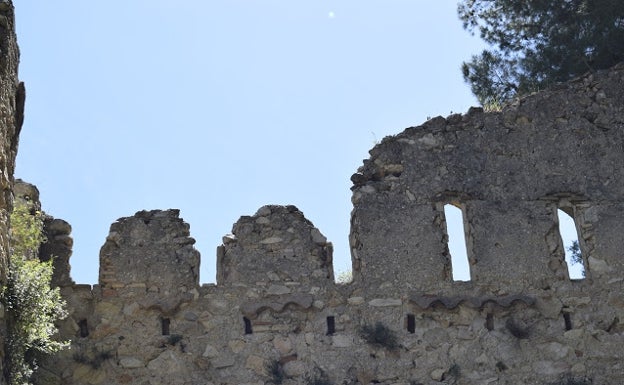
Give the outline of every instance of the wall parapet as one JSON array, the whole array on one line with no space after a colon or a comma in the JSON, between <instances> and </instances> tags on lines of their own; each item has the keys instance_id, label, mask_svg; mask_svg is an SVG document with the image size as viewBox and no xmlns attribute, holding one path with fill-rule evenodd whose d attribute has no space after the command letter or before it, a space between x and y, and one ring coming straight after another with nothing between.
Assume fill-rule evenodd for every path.
<instances>
[{"instance_id":1,"label":"wall parapet","mask_svg":"<svg viewBox=\"0 0 624 385\"><path fill-rule=\"evenodd\" d=\"M195 240L190 237L190 226L179 217L179 210L154 210L137 212L133 217L121 218L113 224L100 253L100 264L99 283L104 291L126 288L135 288L166 295L186 291L199 285L199 252L193 247Z\"/></svg>"},{"instance_id":2,"label":"wall parapet","mask_svg":"<svg viewBox=\"0 0 624 385\"><path fill-rule=\"evenodd\" d=\"M239 283L246 284L274 284L274 291L288 291L283 285L295 284L299 286L322 285L328 282L333 283L332 246L316 227L294 206L284 206L271 205L260 208L254 216L243 216L233 226L232 233L223 237L223 245L218 247L217 258L217 284L230 285ZM276 288L279 284L283 289Z\"/></svg>"}]
</instances>

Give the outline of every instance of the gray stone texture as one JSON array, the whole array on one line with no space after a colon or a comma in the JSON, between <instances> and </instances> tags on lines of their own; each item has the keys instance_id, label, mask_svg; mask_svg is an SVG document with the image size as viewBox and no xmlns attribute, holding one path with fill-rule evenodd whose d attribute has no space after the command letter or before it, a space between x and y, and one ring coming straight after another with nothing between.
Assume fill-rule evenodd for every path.
<instances>
[{"instance_id":1,"label":"gray stone texture","mask_svg":"<svg viewBox=\"0 0 624 385\"><path fill-rule=\"evenodd\" d=\"M224 244L218 251L217 285L234 285L238 283L258 282L269 285L268 290L273 288L274 294L285 294L325 282L333 281L332 258L332 246L320 232L304 216L295 206L264 206L253 216L240 218L233 228L232 234L224 237Z\"/></svg>"},{"instance_id":2,"label":"gray stone texture","mask_svg":"<svg viewBox=\"0 0 624 385\"><path fill-rule=\"evenodd\" d=\"M198 286L199 262L199 254L193 246L195 241L190 235L190 227L179 218L179 210L153 211L139 211L133 217L121 218L111 226L110 232L100 252L100 263L99 282L103 290L112 291L122 288L131 287L139 290L144 289L167 296L187 291Z\"/></svg>"}]
</instances>

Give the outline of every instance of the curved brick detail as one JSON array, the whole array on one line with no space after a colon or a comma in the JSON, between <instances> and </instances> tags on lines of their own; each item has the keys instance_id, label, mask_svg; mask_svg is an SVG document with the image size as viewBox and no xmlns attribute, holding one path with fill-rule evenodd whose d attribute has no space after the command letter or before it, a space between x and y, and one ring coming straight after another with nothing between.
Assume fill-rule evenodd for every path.
<instances>
[{"instance_id":1,"label":"curved brick detail","mask_svg":"<svg viewBox=\"0 0 624 385\"><path fill-rule=\"evenodd\" d=\"M527 305L534 305L536 301L534 297L526 295L511 295L494 297L496 296L473 297L469 296L439 297L415 295L410 297L410 301L423 309L433 307L437 304L441 304L448 309L453 309L462 304L475 308L481 309L489 302L505 308L512 306L516 301L521 302Z\"/></svg>"},{"instance_id":2,"label":"curved brick detail","mask_svg":"<svg viewBox=\"0 0 624 385\"><path fill-rule=\"evenodd\" d=\"M257 301L251 301L241 304L241 310L242 314L250 318L255 318L263 311L269 309L274 312L281 313L290 305L294 305L301 309L308 309L312 307L314 299L313 295L305 294L290 294L292 295L275 296Z\"/></svg>"}]
</instances>

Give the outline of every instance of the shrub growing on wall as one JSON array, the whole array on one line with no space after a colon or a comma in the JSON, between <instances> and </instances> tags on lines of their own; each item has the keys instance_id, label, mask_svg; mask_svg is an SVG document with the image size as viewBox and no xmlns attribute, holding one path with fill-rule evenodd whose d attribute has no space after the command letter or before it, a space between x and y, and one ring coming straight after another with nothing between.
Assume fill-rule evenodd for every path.
<instances>
[{"instance_id":1,"label":"shrub growing on wall","mask_svg":"<svg viewBox=\"0 0 624 385\"><path fill-rule=\"evenodd\" d=\"M43 213L31 210L26 203L17 201L11 216L10 253L7 285L2 292L2 301L6 309L8 332L6 348L7 379L10 385L18 385L28 384L32 373L36 367L35 356L42 353L47 354L55 352L65 347L66 343L54 341L52 337L57 331L54 322L66 316L65 305L58 288L51 289L50 284L53 270L52 259L46 262L38 261L38 248L45 240L43 233Z\"/></svg>"},{"instance_id":2,"label":"shrub growing on wall","mask_svg":"<svg viewBox=\"0 0 624 385\"><path fill-rule=\"evenodd\" d=\"M368 343L372 345L385 348L389 350L393 350L399 347L398 339L395 332L380 322L376 322L375 325L364 324L360 329L360 336Z\"/></svg>"}]
</instances>

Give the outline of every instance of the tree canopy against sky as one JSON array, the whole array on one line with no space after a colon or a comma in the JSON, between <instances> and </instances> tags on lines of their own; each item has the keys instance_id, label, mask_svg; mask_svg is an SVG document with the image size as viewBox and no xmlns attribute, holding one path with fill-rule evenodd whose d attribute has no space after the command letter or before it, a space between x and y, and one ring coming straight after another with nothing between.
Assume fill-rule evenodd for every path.
<instances>
[{"instance_id":1,"label":"tree canopy against sky","mask_svg":"<svg viewBox=\"0 0 624 385\"><path fill-rule=\"evenodd\" d=\"M482 104L499 103L543 88L553 83L565 81L589 71L604 69L624 60L624 2L620 0L465 0L458 4L458 14L465 28L473 33L477 32L491 47L462 65L462 69L465 80L470 84L472 91Z\"/></svg>"}]
</instances>

